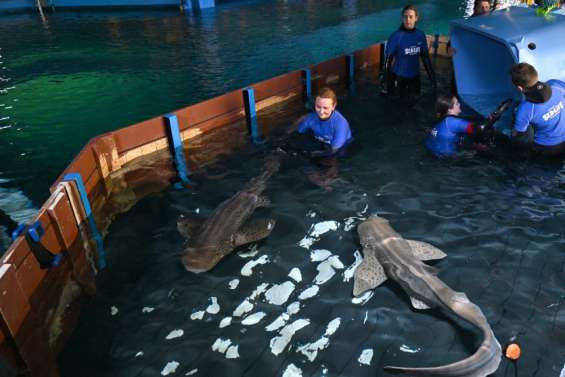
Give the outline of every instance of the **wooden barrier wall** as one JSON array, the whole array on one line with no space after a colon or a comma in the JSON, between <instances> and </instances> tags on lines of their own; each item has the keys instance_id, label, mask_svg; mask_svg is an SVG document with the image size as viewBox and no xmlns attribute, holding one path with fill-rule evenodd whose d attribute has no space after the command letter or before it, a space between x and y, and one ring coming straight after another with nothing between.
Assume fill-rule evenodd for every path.
<instances>
[{"instance_id":1,"label":"wooden barrier wall","mask_svg":"<svg viewBox=\"0 0 565 377\"><path fill-rule=\"evenodd\" d=\"M16 369L29 371L32 376L59 376L55 359L67 336L54 330L66 326L71 330L74 325L64 314L64 309L70 306L77 298L69 287L79 287L82 293L93 294L97 263L95 247L86 228L86 218L78 190L74 183L63 181L64 176L69 173L80 173L95 214L101 212L112 189L108 177L132 161L169 147L164 117L160 116L134 125L98 136L88 142L50 188L51 195L32 222L40 221L45 233L38 244L21 236L14 241L2 258L0 268L0 352ZM182 140L186 142L213 129L226 126L245 119L245 111L242 90L236 90L215 98L171 112L177 116ZM251 85L255 92L257 112L304 94L304 85L302 71L295 71ZM344 84L347 80L346 56L342 56L310 67L313 91L322 86ZM376 66L380 61L381 44L377 44L354 53L356 71ZM41 267L33 251L42 248L53 254L63 254L62 262L56 267L47 269ZM104 228L110 224L100 220Z\"/></svg>"}]
</instances>

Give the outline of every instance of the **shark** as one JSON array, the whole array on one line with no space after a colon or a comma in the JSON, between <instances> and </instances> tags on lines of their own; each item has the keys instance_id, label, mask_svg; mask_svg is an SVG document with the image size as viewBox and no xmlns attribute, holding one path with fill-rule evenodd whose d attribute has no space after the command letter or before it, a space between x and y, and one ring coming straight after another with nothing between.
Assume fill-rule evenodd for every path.
<instances>
[{"instance_id":1,"label":"shark","mask_svg":"<svg viewBox=\"0 0 565 377\"><path fill-rule=\"evenodd\" d=\"M357 227L363 251L364 259L354 272L354 283L353 294L357 296L380 285L390 278L400 285L409 296L413 307L417 309L439 308L452 312L459 317L477 327L482 333L483 341L474 354L460 361L438 367L410 368L385 366L384 370L395 375L418 376L439 376L482 377L490 375L497 370L501 360L501 347L480 308L469 300L465 293L454 291L437 277L438 270L434 267L427 265L423 261L442 259L447 255L435 246L420 241L406 240L391 227L388 220L377 216L371 216Z\"/></svg>"},{"instance_id":2,"label":"shark","mask_svg":"<svg viewBox=\"0 0 565 377\"><path fill-rule=\"evenodd\" d=\"M280 166L280 156L272 155L265 160L261 174L253 178L240 190L224 201L202 222L187 215L181 215L177 220L177 229L186 239L182 258L182 262L186 270L195 273L200 273L208 271L218 264L220 260L229 254L237 247L263 239L269 236L276 223L274 219L266 218L250 219L257 208L270 206L270 200L262 194L270 177L278 171Z\"/></svg>"}]
</instances>

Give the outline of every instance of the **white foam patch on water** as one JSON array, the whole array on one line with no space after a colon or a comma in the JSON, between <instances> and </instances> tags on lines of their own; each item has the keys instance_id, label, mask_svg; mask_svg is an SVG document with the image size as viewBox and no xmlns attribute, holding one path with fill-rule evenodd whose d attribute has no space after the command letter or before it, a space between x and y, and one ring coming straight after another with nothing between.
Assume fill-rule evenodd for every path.
<instances>
[{"instance_id":1,"label":"white foam patch on water","mask_svg":"<svg viewBox=\"0 0 565 377\"><path fill-rule=\"evenodd\" d=\"M136 353L135 356L135 357L139 357L144 355L143 351L140 351Z\"/></svg>"},{"instance_id":2,"label":"white foam patch on water","mask_svg":"<svg viewBox=\"0 0 565 377\"><path fill-rule=\"evenodd\" d=\"M187 376L193 375L197 373L198 371L197 367L196 369L193 369L185 374Z\"/></svg>"},{"instance_id":3,"label":"white foam patch on water","mask_svg":"<svg viewBox=\"0 0 565 377\"><path fill-rule=\"evenodd\" d=\"M262 283L255 289L249 297L249 299L254 300L257 298L267 290L267 287L270 285L267 283Z\"/></svg>"},{"instance_id":4,"label":"white foam patch on water","mask_svg":"<svg viewBox=\"0 0 565 377\"><path fill-rule=\"evenodd\" d=\"M265 297L268 303L276 305L280 305L284 304L295 289L295 285L290 281L286 281L284 282L273 286L265 293Z\"/></svg>"},{"instance_id":5,"label":"white foam patch on water","mask_svg":"<svg viewBox=\"0 0 565 377\"><path fill-rule=\"evenodd\" d=\"M368 317L368 311L366 311L365 316L363 322L364 325L367 321Z\"/></svg>"},{"instance_id":6,"label":"white foam patch on water","mask_svg":"<svg viewBox=\"0 0 565 377\"><path fill-rule=\"evenodd\" d=\"M288 365L284 372L282 377L303 377L302 370L291 363L292 364Z\"/></svg>"},{"instance_id":7,"label":"white foam patch on water","mask_svg":"<svg viewBox=\"0 0 565 377\"><path fill-rule=\"evenodd\" d=\"M355 304L359 305L363 305L369 301L373 296L374 295L374 291L370 290L361 295L362 296L355 297L352 299L352 303Z\"/></svg>"},{"instance_id":8,"label":"white foam patch on water","mask_svg":"<svg viewBox=\"0 0 565 377\"><path fill-rule=\"evenodd\" d=\"M217 301L217 297L211 297L208 299L212 302L211 303L206 309L206 312L210 314L217 314L220 310L220 306L219 306Z\"/></svg>"},{"instance_id":9,"label":"white foam patch on water","mask_svg":"<svg viewBox=\"0 0 565 377\"><path fill-rule=\"evenodd\" d=\"M354 256L355 260L352 265L351 265L344 271L343 276L343 281L345 282L349 282L354 275L356 268L360 265L363 260L363 258L359 250L354 251Z\"/></svg>"},{"instance_id":10,"label":"white foam patch on water","mask_svg":"<svg viewBox=\"0 0 565 377\"><path fill-rule=\"evenodd\" d=\"M257 244L254 244L250 247L249 247L248 251L244 252L240 252L238 255L242 258L249 258L253 257L258 254L259 251L258 248Z\"/></svg>"},{"instance_id":11,"label":"white foam patch on water","mask_svg":"<svg viewBox=\"0 0 565 377\"><path fill-rule=\"evenodd\" d=\"M421 349L419 348L411 348L408 346L403 344L399 349L400 349L400 351L408 353L417 353L421 351Z\"/></svg>"},{"instance_id":12,"label":"white foam patch on water","mask_svg":"<svg viewBox=\"0 0 565 377\"><path fill-rule=\"evenodd\" d=\"M371 364L373 356L373 349L364 349L358 359L358 361L360 364L369 365Z\"/></svg>"},{"instance_id":13,"label":"white foam patch on water","mask_svg":"<svg viewBox=\"0 0 565 377\"><path fill-rule=\"evenodd\" d=\"M155 310L154 309L153 307L143 307L142 309L142 313L149 313Z\"/></svg>"},{"instance_id":14,"label":"white foam patch on water","mask_svg":"<svg viewBox=\"0 0 565 377\"><path fill-rule=\"evenodd\" d=\"M174 330L169 333L166 337L167 340L169 340L180 337L184 335L184 331L181 329L177 329L179 330Z\"/></svg>"},{"instance_id":15,"label":"white foam patch on water","mask_svg":"<svg viewBox=\"0 0 565 377\"><path fill-rule=\"evenodd\" d=\"M238 352L238 345L231 345L227 350L225 354L226 359L235 359L240 357L239 353Z\"/></svg>"},{"instance_id":16,"label":"white foam patch on water","mask_svg":"<svg viewBox=\"0 0 565 377\"><path fill-rule=\"evenodd\" d=\"M117 315L119 311L117 307L113 306L111 307L111 311L110 311L112 316L113 316Z\"/></svg>"},{"instance_id":17,"label":"white foam patch on water","mask_svg":"<svg viewBox=\"0 0 565 377\"><path fill-rule=\"evenodd\" d=\"M227 339L217 338L213 345L212 346L212 350L215 351L222 353L222 354L225 353L228 348L232 343L231 339Z\"/></svg>"},{"instance_id":18,"label":"white foam patch on water","mask_svg":"<svg viewBox=\"0 0 565 377\"><path fill-rule=\"evenodd\" d=\"M322 249L315 249L317 250L312 250L310 253L310 257L312 262L320 262L325 260L333 254L328 250Z\"/></svg>"},{"instance_id":19,"label":"white foam patch on water","mask_svg":"<svg viewBox=\"0 0 565 377\"><path fill-rule=\"evenodd\" d=\"M319 290L319 286L318 285L314 285L310 287L301 292L299 296L298 297L299 300L305 300L313 297L318 294Z\"/></svg>"},{"instance_id":20,"label":"white foam patch on water","mask_svg":"<svg viewBox=\"0 0 565 377\"><path fill-rule=\"evenodd\" d=\"M288 276L297 282L301 282L302 280L302 276L301 272L299 268L295 267L289 272Z\"/></svg>"},{"instance_id":21,"label":"white foam patch on water","mask_svg":"<svg viewBox=\"0 0 565 377\"><path fill-rule=\"evenodd\" d=\"M232 315L235 317L239 317L246 313L250 312L253 309L254 305L247 299L245 299L234 311Z\"/></svg>"},{"instance_id":22,"label":"white foam patch on water","mask_svg":"<svg viewBox=\"0 0 565 377\"><path fill-rule=\"evenodd\" d=\"M317 215L315 211L310 211L308 212L307 212L306 216L312 218L316 217Z\"/></svg>"},{"instance_id":23,"label":"white foam patch on water","mask_svg":"<svg viewBox=\"0 0 565 377\"><path fill-rule=\"evenodd\" d=\"M326 221L318 223L312 225L307 234L298 244L302 247L308 249L311 247L314 242L318 240L320 236L330 231L334 231L338 229L339 223L335 221Z\"/></svg>"},{"instance_id":24,"label":"white foam patch on water","mask_svg":"<svg viewBox=\"0 0 565 377\"><path fill-rule=\"evenodd\" d=\"M239 279L232 279L228 284L230 290L233 290L237 288L239 284Z\"/></svg>"},{"instance_id":25,"label":"white foam patch on water","mask_svg":"<svg viewBox=\"0 0 565 377\"><path fill-rule=\"evenodd\" d=\"M291 316L299 312L300 310L300 302L294 302L287 306L287 310L278 317L270 324L266 327L266 331L270 332L275 331L284 326Z\"/></svg>"},{"instance_id":26,"label":"white foam patch on water","mask_svg":"<svg viewBox=\"0 0 565 377\"><path fill-rule=\"evenodd\" d=\"M328 347L330 338L331 334L332 335L336 332L339 327L341 323L341 318L338 317L331 321L328 325L324 334L321 338L314 342L305 344L296 350L301 353L311 362L313 362L317 356L318 352Z\"/></svg>"},{"instance_id":27,"label":"white foam patch on water","mask_svg":"<svg viewBox=\"0 0 565 377\"><path fill-rule=\"evenodd\" d=\"M269 262L269 259L267 255L263 255L256 260L252 260L248 262L242 267L241 271L241 275L246 276L251 276L253 273L253 268L258 265L261 264L265 264Z\"/></svg>"},{"instance_id":28,"label":"white foam patch on water","mask_svg":"<svg viewBox=\"0 0 565 377\"><path fill-rule=\"evenodd\" d=\"M336 269L341 270L339 269L344 269L344 266L342 262L340 261L339 256L335 255L332 255L332 256L327 259L329 260L327 260L334 269Z\"/></svg>"},{"instance_id":29,"label":"white foam patch on water","mask_svg":"<svg viewBox=\"0 0 565 377\"><path fill-rule=\"evenodd\" d=\"M365 213L359 213L358 211L357 215L359 216L354 216L346 218L343 220L344 224L344 229L347 233L348 232L355 228L357 224L357 220L362 221L366 220L366 218L364 217L358 217ZM368 205L367 207L366 205L365 210L368 209Z\"/></svg>"},{"instance_id":30,"label":"white foam patch on water","mask_svg":"<svg viewBox=\"0 0 565 377\"><path fill-rule=\"evenodd\" d=\"M369 206L368 204L365 204L365 206L361 211L357 212L357 215L360 216L366 214L368 210Z\"/></svg>"},{"instance_id":31,"label":"white foam patch on water","mask_svg":"<svg viewBox=\"0 0 565 377\"><path fill-rule=\"evenodd\" d=\"M336 272L332 266L332 263L328 260L326 260L317 265L317 269L318 273L314 279L314 283L320 285L324 284L328 281L334 276Z\"/></svg>"},{"instance_id":32,"label":"white foam patch on water","mask_svg":"<svg viewBox=\"0 0 565 377\"><path fill-rule=\"evenodd\" d=\"M191 314L190 319L193 320L202 320L204 316L205 312L202 310L198 311L197 311Z\"/></svg>"},{"instance_id":33,"label":"white foam patch on water","mask_svg":"<svg viewBox=\"0 0 565 377\"><path fill-rule=\"evenodd\" d=\"M258 312L252 314L248 316L241 322L242 324L247 326L254 325L260 322L266 315L266 313L262 312Z\"/></svg>"},{"instance_id":34,"label":"white foam patch on water","mask_svg":"<svg viewBox=\"0 0 565 377\"><path fill-rule=\"evenodd\" d=\"M179 363L175 361L172 361L167 363L161 372L161 375L166 376L168 375L176 372L176 370L180 364Z\"/></svg>"},{"instance_id":35,"label":"white foam patch on water","mask_svg":"<svg viewBox=\"0 0 565 377\"><path fill-rule=\"evenodd\" d=\"M278 355L283 352L286 347L291 340L295 333L311 323L308 319L299 319L286 326L279 332L279 336L275 337L271 339L270 344L271 351L274 355Z\"/></svg>"},{"instance_id":36,"label":"white foam patch on water","mask_svg":"<svg viewBox=\"0 0 565 377\"><path fill-rule=\"evenodd\" d=\"M232 317L224 317L221 321L219 325L219 328L224 328L230 325L232 321Z\"/></svg>"},{"instance_id":37,"label":"white foam patch on water","mask_svg":"<svg viewBox=\"0 0 565 377\"><path fill-rule=\"evenodd\" d=\"M565 363L564 365L559 377L565 377Z\"/></svg>"}]
</instances>

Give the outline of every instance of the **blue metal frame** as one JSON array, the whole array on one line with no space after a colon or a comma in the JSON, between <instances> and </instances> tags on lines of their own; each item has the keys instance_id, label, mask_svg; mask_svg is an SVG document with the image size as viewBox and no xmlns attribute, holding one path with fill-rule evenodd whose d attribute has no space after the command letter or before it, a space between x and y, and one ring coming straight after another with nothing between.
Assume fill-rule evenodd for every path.
<instances>
[{"instance_id":1,"label":"blue metal frame","mask_svg":"<svg viewBox=\"0 0 565 377\"><path fill-rule=\"evenodd\" d=\"M254 88L246 88L243 90L245 110L247 123L252 140L254 144L258 144L262 143L262 140L258 126L256 114L254 91Z\"/></svg>"},{"instance_id":2,"label":"blue metal frame","mask_svg":"<svg viewBox=\"0 0 565 377\"><path fill-rule=\"evenodd\" d=\"M42 268L50 268L58 266L63 256L62 252L58 254L53 254L39 243L45 232L39 220L31 224L19 224L17 228L12 232L11 237L14 242L19 236L24 235L29 242L35 243L35 245L30 243L31 249Z\"/></svg>"},{"instance_id":3,"label":"blue metal frame","mask_svg":"<svg viewBox=\"0 0 565 377\"><path fill-rule=\"evenodd\" d=\"M355 78L355 62L354 55L350 54L346 56L346 65L348 82L349 90L352 91L354 90Z\"/></svg>"},{"instance_id":4,"label":"blue metal frame","mask_svg":"<svg viewBox=\"0 0 565 377\"><path fill-rule=\"evenodd\" d=\"M433 55L436 56L437 56L439 47L439 34L435 34L434 36L434 40L432 44L433 49Z\"/></svg>"},{"instance_id":5,"label":"blue metal frame","mask_svg":"<svg viewBox=\"0 0 565 377\"><path fill-rule=\"evenodd\" d=\"M191 182L188 176L190 173L187 167L184 152L183 144L181 139L177 116L173 114L165 114L164 118L167 124L167 131L169 144L178 176L182 184L187 184Z\"/></svg>"},{"instance_id":6,"label":"blue metal frame","mask_svg":"<svg viewBox=\"0 0 565 377\"><path fill-rule=\"evenodd\" d=\"M104 269L106 265L104 247L102 237L97 228L96 223L94 219L91 207L84 184L84 182L80 173L70 173L63 176L63 181L70 181L75 182L80 195L83 206L89 225L90 230L95 241L98 249L99 264L100 269Z\"/></svg>"},{"instance_id":7,"label":"blue metal frame","mask_svg":"<svg viewBox=\"0 0 565 377\"><path fill-rule=\"evenodd\" d=\"M309 105L310 102L312 98L311 74L311 70L308 68L302 70L303 83L304 89L303 88L304 97L304 101Z\"/></svg>"}]
</instances>

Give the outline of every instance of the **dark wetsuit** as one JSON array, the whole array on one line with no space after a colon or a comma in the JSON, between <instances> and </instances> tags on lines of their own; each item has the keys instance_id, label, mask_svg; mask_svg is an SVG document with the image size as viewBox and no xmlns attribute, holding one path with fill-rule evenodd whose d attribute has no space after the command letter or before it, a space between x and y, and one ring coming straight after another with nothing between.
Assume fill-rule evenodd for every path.
<instances>
[{"instance_id":1,"label":"dark wetsuit","mask_svg":"<svg viewBox=\"0 0 565 377\"><path fill-rule=\"evenodd\" d=\"M534 137L533 150L539 154L551 156L565 154L565 83L558 80L550 80L545 83L539 82L533 87L526 90L525 95L526 99L521 102L517 109L515 117L514 128L518 135L526 133L529 125L532 125L534 132Z\"/></svg>"},{"instance_id":2,"label":"dark wetsuit","mask_svg":"<svg viewBox=\"0 0 565 377\"><path fill-rule=\"evenodd\" d=\"M426 37L423 31L416 28L412 29L405 29L402 24L398 30L391 35L387 41L385 50L386 64L386 78L387 92L390 94L397 94L401 96L417 96L421 90L421 85L419 71L420 67L419 62L420 57L422 57L426 70L435 84L435 76L429 60L429 54Z\"/></svg>"}]
</instances>

